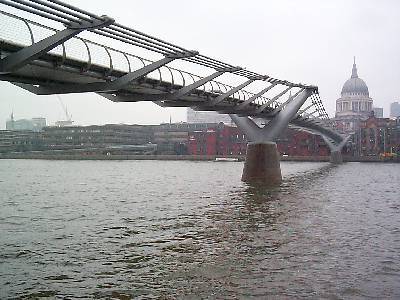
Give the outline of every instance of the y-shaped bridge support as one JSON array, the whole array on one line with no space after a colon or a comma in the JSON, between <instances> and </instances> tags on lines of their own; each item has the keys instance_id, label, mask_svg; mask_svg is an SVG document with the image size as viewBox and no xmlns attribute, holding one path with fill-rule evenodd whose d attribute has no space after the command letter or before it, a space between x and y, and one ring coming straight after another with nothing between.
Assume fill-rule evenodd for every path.
<instances>
[{"instance_id":1,"label":"y-shaped bridge support","mask_svg":"<svg viewBox=\"0 0 400 300\"><path fill-rule=\"evenodd\" d=\"M351 137L351 135L350 135L346 137L338 144L337 145L334 143L324 135L321 135L330 150L330 162L334 164L339 164L343 163L342 150Z\"/></svg>"},{"instance_id":2,"label":"y-shaped bridge support","mask_svg":"<svg viewBox=\"0 0 400 300\"><path fill-rule=\"evenodd\" d=\"M258 182L270 185L274 185L279 184L282 180L279 155L275 140L283 131L294 117L300 108L312 93L314 89L308 88L303 90L294 97L287 101L285 107L281 109L271 121L261 129L254 121L247 117L240 117L236 115L229 115L241 131L246 135L249 142L247 148L246 159L243 171L242 181L247 182Z\"/></svg>"}]
</instances>

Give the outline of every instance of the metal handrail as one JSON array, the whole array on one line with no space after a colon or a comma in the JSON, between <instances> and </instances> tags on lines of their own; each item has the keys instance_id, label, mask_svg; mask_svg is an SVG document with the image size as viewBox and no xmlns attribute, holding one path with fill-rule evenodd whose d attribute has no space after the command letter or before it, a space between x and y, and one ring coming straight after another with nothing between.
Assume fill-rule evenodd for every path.
<instances>
[{"instance_id":1,"label":"metal handrail","mask_svg":"<svg viewBox=\"0 0 400 300\"><path fill-rule=\"evenodd\" d=\"M62 24L68 26L72 23L76 23L80 24L84 21L89 22L94 19L99 20L103 20L105 16L99 16L83 10L66 3L56 0L0 0L1 4L13 7ZM113 24L100 28L89 30L97 34L120 41L125 43L134 45L164 55L166 55L178 52L185 53L190 52L186 49L123 25L114 22ZM195 56L183 58L184 60L214 69L227 68L231 68L235 66L201 54ZM301 84L297 84L277 79L270 76L261 75L257 73L243 69L240 69L232 73L249 78L264 77L264 80L270 82L277 82L283 85L304 88L310 88L311 86Z\"/></svg>"},{"instance_id":2,"label":"metal handrail","mask_svg":"<svg viewBox=\"0 0 400 300\"><path fill-rule=\"evenodd\" d=\"M97 16L56 0L0 0L0 3L20 9L63 24L67 26L72 22L79 23L83 21L90 21L94 18L100 20L104 17ZM188 52L183 48L124 26L115 23L104 28L89 30L94 33L130 44L165 55L180 52ZM127 63L127 70L129 73L132 69L130 58L134 58L140 60L145 65L153 63L153 61L104 45L79 37L74 37L70 40L80 40L85 45L88 57L86 61L87 65L84 71L88 71L94 63L93 58L89 45L92 45L103 48L107 54L109 59L109 75L115 68L114 60L112 53L119 53L124 57ZM231 73L236 75L253 79L261 80L289 87L308 88L313 88L313 87L300 84L295 84L267 76L263 76L254 72L243 69L239 69ZM214 69L231 68L234 66L200 54L192 57L182 58L184 60ZM0 10L0 14L22 21L28 29L31 39L31 44L35 42L34 26L55 32L59 31L58 30L31 20ZM176 81L174 77L174 72L177 72L182 80L182 86L188 85L195 82L195 78L203 79L203 77L181 70L167 66L165 66L171 76L171 87L174 87ZM201 86L204 92L221 93L223 88L225 92L235 87L213 80ZM311 97L313 102L317 108L319 118L327 120L328 116L320 98L318 93L314 92ZM244 89L236 92L230 98L234 99L238 102L247 100L255 94ZM267 103L271 99L265 96L259 96L253 102L259 105ZM62 42L63 52L61 64L63 63L68 55L65 44ZM160 85L163 81L161 69L157 69ZM272 108L281 105L279 101L275 101L269 105ZM192 79L192 82L185 80L185 75ZM218 91L214 89L214 84L218 87ZM41 9L41 14L36 11ZM207 90L208 85L211 89Z\"/></svg>"}]
</instances>

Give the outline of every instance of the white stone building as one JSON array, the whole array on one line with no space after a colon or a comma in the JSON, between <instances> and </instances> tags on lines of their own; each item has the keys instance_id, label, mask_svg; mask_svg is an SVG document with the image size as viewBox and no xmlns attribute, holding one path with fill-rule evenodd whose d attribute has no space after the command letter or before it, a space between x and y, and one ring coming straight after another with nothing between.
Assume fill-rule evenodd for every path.
<instances>
[{"instance_id":1,"label":"white stone building","mask_svg":"<svg viewBox=\"0 0 400 300\"><path fill-rule=\"evenodd\" d=\"M351 78L344 83L341 93L341 97L336 100L336 110L335 119L339 127L345 132L353 132L358 129L360 120L368 118L371 114L373 107L373 99L369 95L369 91L367 85L362 79L358 77L357 68L354 58Z\"/></svg>"},{"instance_id":2,"label":"white stone building","mask_svg":"<svg viewBox=\"0 0 400 300\"><path fill-rule=\"evenodd\" d=\"M220 114L214 111L197 111L190 108L187 108L187 122L190 123L218 123L223 122L223 123L228 125L232 124L232 121L229 115L225 114Z\"/></svg>"}]
</instances>

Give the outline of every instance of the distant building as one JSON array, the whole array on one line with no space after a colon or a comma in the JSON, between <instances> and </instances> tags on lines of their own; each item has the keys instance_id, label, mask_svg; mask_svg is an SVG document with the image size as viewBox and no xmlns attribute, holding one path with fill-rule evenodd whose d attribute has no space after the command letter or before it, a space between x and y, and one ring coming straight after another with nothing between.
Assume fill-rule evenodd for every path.
<instances>
[{"instance_id":1,"label":"distant building","mask_svg":"<svg viewBox=\"0 0 400 300\"><path fill-rule=\"evenodd\" d=\"M393 102L392 104L391 102L390 109L390 116L393 117L400 117L400 103L398 102Z\"/></svg>"},{"instance_id":2,"label":"distant building","mask_svg":"<svg viewBox=\"0 0 400 300\"><path fill-rule=\"evenodd\" d=\"M189 132L188 141L188 153L194 155L215 155L220 156L239 155L243 155L246 153L247 141L243 133L235 126L224 125L222 122L217 124L209 124L202 128L194 128Z\"/></svg>"},{"instance_id":3,"label":"distant building","mask_svg":"<svg viewBox=\"0 0 400 300\"><path fill-rule=\"evenodd\" d=\"M372 110L373 100L369 95L369 91L367 85L362 79L358 77L357 68L354 58L351 78L346 81L342 89L340 98L336 100L336 109L335 120L339 129L340 129L344 132L351 132L356 130L359 126L360 121L368 118Z\"/></svg>"},{"instance_id":4,"label":"distant building","mask_svg":"<svg viewBox=\"0 0 400 300\"><path fill-rule=\"evenodd\" d=\"M64 127L73 126L73 121L71 120L59 120L61 121L56 121L55 124L56 127Z\"/></svg>"},{"instance_id":5,"label":"distant building","mask_svg":"<svg viewBox=\"0 0 400 300\"><path fill-rule=\"evenodd\" d=\"M154 127L154 141L157 145L157 152L160 154L170 154L209 155L218 155L222 156L231 155L243 155L246 151L247 141L242 133L234 126L225 125L222 121L219 123L186 123L164 124Z\"/></svg>"},{"instance_id":6,"label":"distant building","mask_svg":"<svg viewBox=\"0 0 400 300\"><path fill-rule=\"evenodd\" d=\"M43 140L40 132L27 131L21 130L0 130L0 153L15 152L22 152L39 150L43 150Z\"/></svg>"},{"instance_id":7,"label":"distant building","mask_svg":"<svg viewBox=\"0 0 400 300\"><path fill-rule=\"evenodd\" d=\"M43 151L44 155L71 154L85 155L138 154L207 155L221 156L238 155L245 155L247 146L247 140L245 136L236 126L226 125L222 123L179 123L155 125L119 125L58 127L54 126L43 128L41 132L0 130L0 153L35 151ZM287 129L279 138L277 142L280 153L291 156L328 156L328 148L320 137L312 134L291 129Z\"/></svg>"},{"instance_id":8,"label":"distant building","mask_svg":"<svg viewBox=\"0 0 400 300\"><path fill-rule=\"evenodd\" d=\"M37 117L39 118L33 118L29 121L31 121L33 125L33 127L32 131L33 131L37 132L42 130L46 125L46 119L42 117Z\"/></svg>"},{"instance_id":9,"label":"distant building","mask_svg":"<svg viewBox=\"0 0 400 300\"><path fill-rule=\"evenodd\" d=\"M278 150L280 154L291 156L329 156L329 149L320 135L315 135L307 132L295 130L290 128L287 128L276 141Z\"/></svg>"},{"instance_id":10,"label":"distant building","mask_svg":"<svg viewBox=\"0 0 400 300\"><path fill-rule=\"evenodd\" d=\"M214 111L196 111L188 107L187 112L187 123L217 123L232 124L232 121L228 114L220 114Z\"/></svg>"},{"instance_id":11,"label":"distant building","mask_svg":"<svg viewBox=\"0 0 400 300\"><path fill-rule=\"evenodd\" d=\"M365 156L377 156L383 153L395 153L400 154L400 118L395 119L389 118L378 118L372 115L369 118L360 122L360 126L355 135L354 140L354 155Z\"/></svg>"},{"instance_id":12,"label":"distant building","mask_svg":"<svg viewBox=\"0 0 400 300\"><path fill-rule=\"evenodd\" d=\"M157 126L153 126L154 143L157 144L157 153L162 154L176 154L180 155L188 153L187 145L188 137L188 131L192 128L199 127L200 124L176 123L167 123Z\"/></svg>"},{"instance_id":13,"label":"distant building","mask_svg":"<svg viewBox=\"0 0 400 300\"><path fill-rule=\"evenodd\" d=\"M41 117L37 118L28 119L24 119L14 120L14 116L12 112L10 119L6 123L6 130L23 131L27 130L30 131L38 132L42 130L42 128L46 126L46 119Z\"/></svg>"},{"instance_id":14,"label":"distant building","mask_svg":"<svg viewBox=\"0 0 400 300\"><path fill-rule=\"evenodd\" d=\"M153 142L153 133L152 126L134 125L120 125L108 124L110 125L98 126L100 125L85 126L55 127L57 126L45 127L41 133L44 144L48 150L58 150L81 149L104 148L115 146L123 147L123 146L147 144Z\"/></svg>"},{"instance_id":15,"label":"distant building","mask_svg":"<svg viewBox=\"0 0 400 300\"><path fill-rule=\"evenodd\" d=\"M373 107L373 112L375 117L378 118L383 118L383 108L377 107Z\"/></svg>"}]
</instances>

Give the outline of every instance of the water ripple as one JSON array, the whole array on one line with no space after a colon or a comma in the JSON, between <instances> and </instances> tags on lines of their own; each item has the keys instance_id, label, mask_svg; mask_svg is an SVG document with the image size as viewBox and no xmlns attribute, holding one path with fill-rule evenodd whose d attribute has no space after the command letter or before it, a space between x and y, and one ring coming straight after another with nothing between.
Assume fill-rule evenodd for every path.
<instances>
[{"instance_id":1,"label":"water ripple","mask_svg":"<svg viewBox=\"0 0 400 300\"><path fill-rule=\"evenodd\" d=\"M258 298L289 299L293 298L322 299L400 298L400 228L397 165L349 163L338 167L323 163L282 163L284 182L275 188L240 183L241 163L127 161L123 162L0 160L0 175L2 187L0 191L0 299L27 299L85 299L90 298L101 299Z\"/></svg>"}]
</instances>

